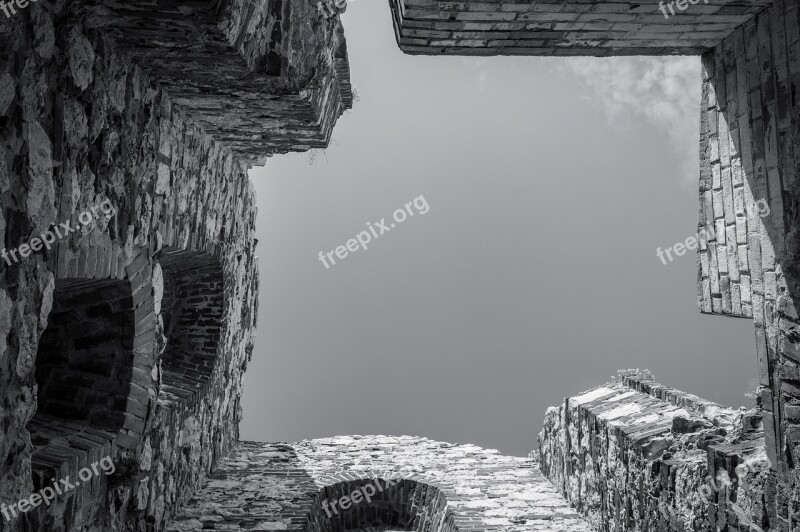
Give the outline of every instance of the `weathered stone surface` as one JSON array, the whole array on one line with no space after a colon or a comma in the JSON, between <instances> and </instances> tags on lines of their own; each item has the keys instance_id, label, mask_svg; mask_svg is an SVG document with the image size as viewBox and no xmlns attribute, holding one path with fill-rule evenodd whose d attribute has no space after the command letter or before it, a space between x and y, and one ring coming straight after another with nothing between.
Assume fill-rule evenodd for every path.
<instances>
[{"instance_id":1,"label":"weathered stone surface","mask_svg":"<svg viewBox=\"0 0 800 532\"><path fill-rule=\"evenodd\" d=\"M767 459L760 415L755 411L735 411L650 381L628 379L625 384L608 384L567 399L562 407L549 409L539 438L542 470L561 492L589 521L596 530L666 530L680 532L687 530L720 530L720 515L731 529L747 530L752 526L770 529L775 517L762 495L776 480Z\"/></svg>"},{"instance_id":2,"label":"weathered stone surface","mask_svg":"<svg viewBox=\"0 0 800 532\"><path fill-rule=\"evenodd\" d=\"M248 4L283 35L259 32L259 46L252 24L231 44L223 27L237 7L213 3L56 2L32 4L11 20L0 15L0 222L5 247L18 253L0 264L0 454L0 503L13 504L55 478L75 477L80 468L109 454L119 472L10 522L0 519L0 530L160 530L237 439L243 371L252 352L258 283L254 240L255 196L246 174L249 164L271 154L327 144L334 121L351 103L344 39L338 19L323 22L312 6L288 3L276 14L273 1ZM16 249L63 222L76 230L55 239L53 245L21 257ZM259 55L264 39L269 39L280 68L267 72ZM69 341L72 358L64 358L47 338ZM65 309L64 290L73 290L75 304ZM120 298L108 298L111 284L119 289ZM97 216L100 205L108 205L113 212ZM313 32L305 28L308 20L318 20ZM66 374L75 386L62 386Z\"/></svg>"},{"instance_id":3,"label":"weathered stone surface","mask_svg":"<svg viewBox=\"0 0 800 532\"><path fill-rule=\"evenodd\" d=\"M317 529L326 524L321 498L341 494L377 479L403 478L394 497L343 514L331 527L441 529L586 530L586 526L528 462L489 451L414 438L348 437L293 444L237 444L242 376L252 351L256 314L255 199L246 169L272 154L327 145L335 119L352 103L343 27L337 17L327 18L309 1L270 0L148 1L57 0L32 5L0 24L0 234L13 252L55 225L71 222L76 229L44 249L0 263L0 502L14 503L54 478L75 477L80 468L108 454L119 466L113 478L100 477L53 504L0 524L0 530L162 530L197 490L205 485L174 524L174 530ZM689 3L686 12L665 21L656 3L548 2L434 2L430 0L390 0L399 44L408 53L486 55L591 55L704 53L701 129L701 227L712 227L716 236L700 246L699 302L703 312L749 317L755 320L760 377L759 412L737 412L645 380L598 388L549 411L541 441L542 469L598 530L795 530L800 519L800 326L796 301L800 294L800 191L797 178L800 76L800 12L795 1ZM62 360L52 338L72 342L73 360ZM114 211L85 223L79 217L107 203ZM75 378L69 387L46 373L49 365ZM97 307L97 292L114 286L108 309ZM208 482L207 476L225 455L230 457Z\"/></svg>"},{"instance_id":4,"label":"weathered stone surface","mask_svg":"<svg viewBox=\"0 0 800 532\"><path fill-rule=\"evenodd\" d=\"M240 443L167 530L174 531L219 530L348 530L382 526L424 531L484 530L589 532L588 526L564 501L541 474L533 460L507 456L471 445L457 445L408 436L343 436L288 444ZM362 500L339 512L326 511L323 501L329 503L369 484L381 489L371 501Z\"/></svg>"}]
</instances>

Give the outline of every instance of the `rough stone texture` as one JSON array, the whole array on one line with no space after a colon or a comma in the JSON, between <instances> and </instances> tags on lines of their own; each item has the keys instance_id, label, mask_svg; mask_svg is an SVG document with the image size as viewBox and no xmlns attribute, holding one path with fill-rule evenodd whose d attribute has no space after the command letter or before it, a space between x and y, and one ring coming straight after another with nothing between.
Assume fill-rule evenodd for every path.
<instances>
[{"instance_id":1,"label":"rough stone texture","mask_svg":"<svg viewBox=\"0 0 800 532\"><path fill-rule=\"evenodd\" d=\"M542 470L575 507L587 517L595 530L653 530L682 532L686 530L759 530L751 526L780 530L763 495L774 483L765 451L761 417L757 411L735 411L653 382L629 379L623 384L605 385L568 399L561 407L548 410L540 440Z\"/></svg>"},{"instance_id":2,"label":"rough stone texture","mask_svg":"<svg viewBox=\"0 0 800 532\"><path fill-rule=\"evenodd\" d=\"M668 18L660 11L658 0L609 2L596 0L527 2L508 0L471 1L407 0L389 0L398 44L407 54L494 55L585 55L596 56L619 55L664 55L675 54L696 55L711 49L722 39L765 7L771 4L773 0L753 0L749 1L713 0L696 3Z\"/></svg>"},{"instance_id":3,"label":"rough stone texture","mask_svg":"<svg viewBox=\"0 0 800 532\"><path fill-rule=\"evenodd\" d=\"M493 450L487 450L471 445L457 445L408 436L344 436L289 444L241 442L169 527L170 531L219 530L255 530L338 531L385 527L424 531L485 530L571 532L590 531L589 527L565 502L542 475L533 460L504 456ZM371 502L362 501L328 518L322 503L351 493L362 486L377 483L384 489Z\"/></svg>"},{"instance_id":4,"label":"rough stone texture","mask_svg":"<svg viewBox=\"0 0 800 532\"><path fill-rule=\"evenodd\" d=\"M0 483L0 501L10 505L57 478L74 477L82 467L110 454L118 468L113 477L101 476L49 506L8 522L0 518L0 530L160 530L238 438L242 376L252 351L258 287L254 237L255 197L246 174L249 164L270 154L326 145L334 121L351 103L344 39L338 19L325 21L311 5L292 2L249 2L254 19L243 24L232 42L228 25L240 6L234 2L55 2L31 4L11 19L0 16L0 222L5 248L13 249L64 221L76 227L79 214L108 201L116 213L79 228L52 246L12 264L0 263ZM112 284L127 295L118 301L120 314L131 318L114 349L119 358L112 368L99 363L110 349L108 342L88 342L98 328L109 328L96 304L99 290L106 297ZM64 327L87 327L71 341L85 341L65 358L50 349ZM53 386L44 370L55 361L77 378L66 388ZM65 286L87 304L72 314L63 308ZM109 376L129 376L109 397L96 393L106 389ZM68 394L97 410L57 407ZM261 35L263 23L281 31Z\"/></svg>"},{"instance_id":5,"label":"rough stone texture","mask_svg":"<svg viewBox=\"0 0 800 532\"><path fill-rule=\"evenodd\" d=\"M262 164L268 155L327 146L335 119L353 103L348 71L340 72L342 62L346 63L346 46L339 18L326 19L307 1L274 0L243 3L231 2L222 7L222 21L219 25L216 10L210 2L137 2L119 1L84 2L87 23L109 35L121 50L161 83L174 104L178 106L199 126L239 160L251 164ZM267 36L274 39L272 51L266 50Z\"/></svg>"},{"instance_id":6,"label":"rough stone texture","mask_svg":"<svg viewBox=\"0 0 800 532\"><path fill-rule=\"evenodd\" d=\"M337 117L352 104L346 45L339 17L324 18L309 1L281 0L77 0L34 3L0 24L0 228L9 251L107 201L115 210L18 263L0 264L0 502L10 503L107 455L118 465L114 477L99 477L52 505L0 525L0 530L164 530L178 509L190 502L171 529L431 529L586 530L587 526L528 461L478 449L413 438L356 437L287 444L237 444L242 377L252 350L256 315L255 200L245 172L268 155L325 146ZM800 332L797 302L800 285L800 205L796 166L800 56L800 13L796 0L697 3L666 21L655 3L390 0L399 45L407 53L485 55L510 54L539 55L704 54L701 160L701 227L713 224L717 236L699 251L699 298L702 311L755 319L761 386L758 412L736 412L648 381L600 387L548 412L540 447L543 471L598 530L798 530L800 526ZM327 520L321 502L374 480L400 479L390 495ZM707 500L692 495L713 481L713 497ZM755 203L764 198L772 212L759 218Z\"/></svg>"}]
</instances>

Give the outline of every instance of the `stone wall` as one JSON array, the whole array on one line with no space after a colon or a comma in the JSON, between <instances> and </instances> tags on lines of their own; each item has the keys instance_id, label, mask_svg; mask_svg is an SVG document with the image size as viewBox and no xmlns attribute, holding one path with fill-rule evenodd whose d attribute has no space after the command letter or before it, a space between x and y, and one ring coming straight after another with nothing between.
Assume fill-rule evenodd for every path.
<instances>
[{"instance_id":1,"label":"stone wall","mask_svg":"<svg viewBox=\"0 0 800 532\"><path fill-rule=\"evenodd\" d=\"M755 502L746 504L745 518L759 519L762 513L773 530L789 530L795 526L800 489L800 307L800 191L797 180L800 74L800 11L796 1L686 3L686 9L666 19L658 13L659 3L541 2L434 2L430 0L390 0L399 48L410 54L496 55L504 54L551 55L703 54L703 96L701 112L700 240L698 258L698 301L702 312L754 319L760 382L758 405L763 422L764 452L771 469L763 492L758 485L741 500L764 494L763 513ZM597 510L596 524L602 527L621 519L618 513ZM620 463L620 476L642 477L635 464ZM625 493L623 489L598 489L597 493ZM625 509L626 514L643 520L642 513ZM714 521L697 517L692 519L708 526ZM670 486L653 484L652 489L669 490ZM567 464L564 479L573 473ZM675 487L676 498L683 488Z\"/></svg>"},{"instance_id":2,"label":"stone wall","mask_svg":"<svg viewBox=\"0 0 800 532\"><path fill-rule=\"evenodd\" d=\"M716 226L715 237L700 253L699 304L703 312L755 318L761 393L770 461L783 476L800 466L800 340L797 304L799 295L800 221L796 131L800 123L800 109L796 97L800 81L800 12L796 3L781 1L738 29L712 52L703 57L703 91L701 153L701 225Z\"/></svg>"},{"instance_id":3,"label":"stone wall","mask_svg":"<svg viewBox=\"0 0 800 532\"><path fill-rule=\"evenodd\" d=\"M352 104L349 76L341 76L335 66L337 61L346 60L346 47L339 18L325 19L310 2L292 2L281 0L224 3L219 16L209 2L185 4L152 0L146 2L85 0L85 20L111 37L118 47L164 86L173 103L181 108L191 120L241 161L250 164L263 164L266 156L327 146L335 119ZM267 47L266 40L270 35L277 39Z\"/></svg>"},{"instance_id":4,"label":"stone wall","mask_svg":"<svg viewBox=\"0 0 800 532\"><path fill-rule=\"evenodd\" d=\"M539 440L542 471L579 512L586 516L594 529L604 531L631 531L652 530L682 532L688 530L795 530L780 526L775 513L776 484L765 450L761 417L758 411L735 411L650 381L628 379L625 383L605 385L567 399L561 407L548 410Z\"/></svg>"},{"instance_id":5,"label":"stone wall","mask_svg":"<svg viewBox=\"0 0 800 532\"><path fill-rule=\"evenodd\" d=\"M530 459L507 456L471 445L457 445L408 436L344 436L289 444L240 442L170 526L170 531L224 530L228 531L253 530L335 531L382 528L424 531L475 531L484 530L589 532L589 528L555 491ZM333 503L367 485L374 487L375 497L335 507Z\"/></svg>"},{"instance_id":6,"label":"stone wall","mask_svg":"<svg viewBox=\"0 0 800 532\"><path fill-rule=\"evenodd\" d=\"M254 237L255 197L247 176L248 164L272 153L325 145L335 121L351 100L343 37L338 19L325 21L309 6L286 2L280 12L281 34L307 40L302 53L282 36L270 46L279 56L280 70L268 69L248 40L257 29L250 22L232 45L223 23L231 18L236 2L56 2L32 4L10 19L0 17L0 228L4 248L12 251L63 222L77 228L51 246L0 266L0 416L0 503L13 504L56 478L75 477L82 466L111 455L118 471L66 495L52 505L0 523L0 530L160 530L238 438L242 376L252 351L258 287ZM35 379L40 338L52 319L56 327L60 317L58 288L77 283L97 291L107 283L126 287L134 326L129 338L123 339L130 375L126 393L110 402L107 415L120 422L112 428L93 419L70 419L57 409L35 413L39 391ZM113 214L79 226L80 215L103 203L113 206ZM275 16L272 2L254 2L254 12ZM295 25L308 25L309 17L317 26L317 33L296 33ZM180 332L193 335L201 329L202 336L175 341ZM95 327L75 315L76 326ZM92 308L83 315L95 322Z\"/></svg>"},{"instance_id":7,"label":"stone wall","mask_svg":"<svg viewBox=\"0 0 800 532\"><path fill-rule=\"evenodd\" d=\"M773 0L755 0L744 2L717 0L688 3L685 10L674 8L675 14L660 10L660 2L655 0L639 2L571 1L518 2L511 0L478 1L390 0L396 37L401 50L411 54L485 55L539 55L543 56L574 55L606 56L613 55L668 55L675 54L696 55L708 50L759 11L771 4Z\"/></svg>"}]
</instances>

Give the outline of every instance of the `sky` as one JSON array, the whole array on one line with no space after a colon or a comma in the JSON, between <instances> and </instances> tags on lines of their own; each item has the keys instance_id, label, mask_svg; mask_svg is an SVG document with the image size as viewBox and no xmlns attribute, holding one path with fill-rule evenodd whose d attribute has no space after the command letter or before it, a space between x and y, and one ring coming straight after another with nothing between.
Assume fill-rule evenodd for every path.
<instances>
[{"instance_id":1,"label":"sky","mask_svg":"<svg viewBox=\"0 0 800 532\"><path fill-rule=\"evenodd\" d=\"M700 71L699 58L653 58L426 57L402 55L395 42L386 2L353 1L343 16L353 83L360 96L353 109L340 118L326 151L277 156L250 172L258 196L259 316L256 347L245 377L241 439L287 442L346 434L412 435L456 443L470 443L523 457L535 448L546 408L607 381L620 368L649 368L661 383L734 407L753 404L744 394L757 386L754 328L751 320L701 315L696 306L696 256L688 254L664 265L655 252L696 234ZM372 240L352 253L345 246L361 232ZM393 219L396 209L406 210L402 224Z\"/></svg>"}]
</instances>

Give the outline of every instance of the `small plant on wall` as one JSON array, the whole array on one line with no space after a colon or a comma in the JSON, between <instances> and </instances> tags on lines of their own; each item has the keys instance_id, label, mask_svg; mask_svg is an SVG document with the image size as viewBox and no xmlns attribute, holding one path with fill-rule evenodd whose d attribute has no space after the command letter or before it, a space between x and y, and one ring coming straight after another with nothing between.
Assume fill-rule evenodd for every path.
<instances>
[{"instance_id":1,"label":"small plant on wall","mask_svg":"<svg viewBox=\"0 0 800 532\"><path fill-rule=\"evenodd\" d=\"M633 369L625 369L617 370L616 375L612 376L611 384L622 384L628 378L633 378L637 380L655 380L653 373L648 369L642 369L637 368Z\"/></svg>"}]
</instances>

